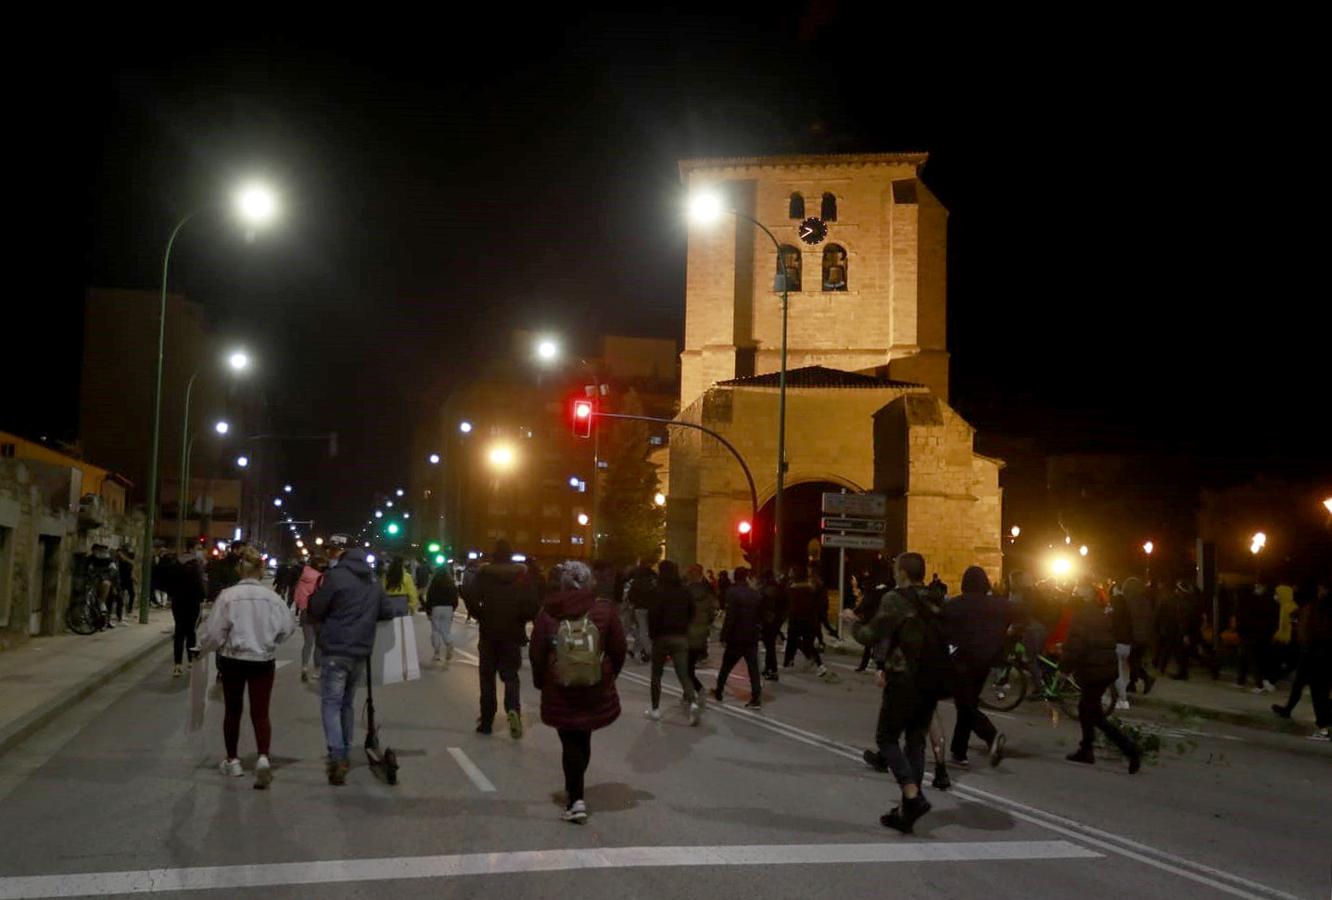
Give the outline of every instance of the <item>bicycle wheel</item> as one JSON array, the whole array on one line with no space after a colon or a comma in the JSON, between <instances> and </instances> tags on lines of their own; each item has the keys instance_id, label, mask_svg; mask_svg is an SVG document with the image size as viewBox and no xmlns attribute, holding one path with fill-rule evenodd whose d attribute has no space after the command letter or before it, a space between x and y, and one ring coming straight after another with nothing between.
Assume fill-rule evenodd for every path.
<instances>
[{"instance_id":1,"label":"bicycle wheel","mask_svg":"<svg viewBox=\"0 0 1332 900\"><path fill-rule=\"evenodd\" d=\"M80 635L91 635L97 630L97 626L91 615L91 609L86 599L74 602L67 608L66 617L66 624L70 631Z\"/></svg>"},{"instance_id":2,"label":"bicycle wheel","mask_svg":"<svg viewBox=\"0 0 1332 900\"><path fill-rule=\"evenodd\" d=\"M1082 690L1073 676L1067 673L1058 673L1052 686L1055 699L1063 713L1070 719L1079 720L1079 704L1081 700Z\"/></svg>"},{"instance_id":3,"label":"bicycle wheel","mask_svg":"<svg viewBox=\"0 0 1332 900\"><path fill-rule=\"evenodd\" d=\"M1016 665L1010 661L992 669L983 686L979 699L980 706L997 711L1008 711L1020 704L1025 696L1027 689L1027 681L1025 673Z\"/></svg>"}]
</instances>

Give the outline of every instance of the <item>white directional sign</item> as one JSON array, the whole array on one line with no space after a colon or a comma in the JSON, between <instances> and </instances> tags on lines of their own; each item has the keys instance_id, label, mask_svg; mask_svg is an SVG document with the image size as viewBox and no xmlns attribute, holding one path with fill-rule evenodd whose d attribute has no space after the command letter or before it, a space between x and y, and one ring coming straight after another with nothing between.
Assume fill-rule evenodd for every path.
<instances>
[{"instance_id":1,"label":"white directional sign","mask_svg":"<svg viewBox=\"0 0 1332 900\"><path fill-rule=\"evenodd\" d=\"M852 534L824 534L821 540L824 547L836 548L872 550L883 550L885 546L884 538L880 535Z\"/></svg>"},{"instance_id":2,"label":"white directional sign","mask_svg":"<svg viewBox=\"0 0 1332 900\"><path fill-rule=\"evenodd\" d=\"M882 534L886 528L884 519L866 518L824 517L821 526L823 531L842 531L861 532L875 534Z\"/></svg>"},{"instance_id":3,"label":"white directional sign","mask_svg":"<svg viewBox=\"0 0 1332 900\"><path fill-rule=\"evenodd\" d=\"M823 493L822 498L822 511L825 515L876 518L886 518L886 497L881 494Z\"/></svg>"}]
</instances>

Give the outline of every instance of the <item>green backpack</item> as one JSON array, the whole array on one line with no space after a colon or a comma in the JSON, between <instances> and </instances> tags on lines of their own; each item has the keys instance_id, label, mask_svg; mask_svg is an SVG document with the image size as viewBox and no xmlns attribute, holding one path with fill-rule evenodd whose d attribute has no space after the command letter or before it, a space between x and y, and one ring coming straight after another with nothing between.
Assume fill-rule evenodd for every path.
<instances>
[{"instance_id":1,"label":"green backpack","mask_svg":"<svg viewBox=\"0 0 1332 900\"><path fill-rule=\"evenodd\" d=\"M565 687L595 686L601 682L603 675L602 659L603 655L602 637L589 612L580 618L560 620L555 637L555 673L557 683Z\"/></svg>"}]
</instances>

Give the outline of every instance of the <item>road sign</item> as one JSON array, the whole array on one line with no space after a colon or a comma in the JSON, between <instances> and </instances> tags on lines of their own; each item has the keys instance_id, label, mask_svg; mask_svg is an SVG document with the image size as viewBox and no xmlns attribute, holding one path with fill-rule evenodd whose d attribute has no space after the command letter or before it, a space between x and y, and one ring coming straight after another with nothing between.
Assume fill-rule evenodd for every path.
<instances>
[{"instance_id":1,"label":"road sign","mask_svg":"<svg viewBox=\"0 0 1332 900\"><path fill-rule=\"evenodd\" d=\"M871 518L886 518L886 496L879 494L823 493L822 512L826 515Z\"/></svg>"},{"instance_id":2,"label":"road sign","mask_svg":"<svg viewBox=\"0 0 1332 900\"><path fill-rule=\"evenodd\" d=\"M827 534L822 537L823 546L833 548L873 550L883 550L885 546L884 536L878 535L852 534Z\"/></svg>"},{"instance_id":3,"label":"road sign","mask_svg":"<svg viewBox=\"0 0 1332 900\"><path fill-rule=\"evenodd\" d=\"M802 221L798 227L799 238L808 245L816 245L821 242L827 237L828 231L827 225L817 217L810 217Z\"/></svg>"},{"instance_id":4,"label":"road sign","mask_svg":"<svg viewBox=\"0 0 1332 900\"><path fill-rule=\"evenodd\" d=\"M885 529L885 523L883 519L861 518L823 518L821 523L822 531L839 531L862 532L874 534L882 534Z\"/></svg>"}]
</instances>

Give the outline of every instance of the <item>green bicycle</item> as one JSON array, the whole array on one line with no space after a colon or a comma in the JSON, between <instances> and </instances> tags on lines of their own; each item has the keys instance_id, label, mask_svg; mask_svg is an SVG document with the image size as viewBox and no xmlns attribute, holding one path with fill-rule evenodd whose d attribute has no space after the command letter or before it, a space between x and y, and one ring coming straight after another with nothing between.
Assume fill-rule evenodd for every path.
<instances>
[{"instance_id":1,"label":"green bicycle","mask_svg":"<svg viewBox=\"0 0 1332 900\"><path fill-rule=\"evenodd\" d=\"M980 700L980 706L997 711L1013 710L1026 698L1031 690L1027 652L1023 644L1017 641L1003 662L993 668L982 689ZM1038 698L1057 705L1070 719L1077 719L1082 690L1075 677L1070 673L1060 671L1057 662L1042 654L1037 659L1041 680L1034 693ZM1101 700L1103 711L1108 714L1113 711L1117 698L1113 685Z\"/></svg>"}]
</instances>

